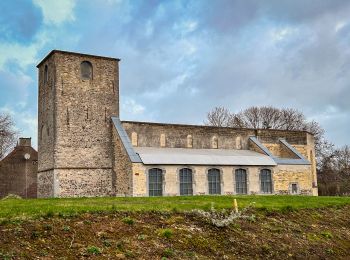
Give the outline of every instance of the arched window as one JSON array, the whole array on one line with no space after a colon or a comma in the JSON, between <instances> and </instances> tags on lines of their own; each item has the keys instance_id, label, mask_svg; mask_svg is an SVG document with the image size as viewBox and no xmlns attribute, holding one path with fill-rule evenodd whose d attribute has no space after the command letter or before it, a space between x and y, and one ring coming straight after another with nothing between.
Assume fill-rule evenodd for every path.
<instances>
[{"instance_id":1,"label":"arched window","mask_svg":"<svg viewBox=\"0 0 350 260\"><path fill-rule=\"evenodd\" d=\"M48 67L49 66L45 65L44 70L44 84L47 84L48 82Z\"/></svg>"},{"instance_id":2,"label":"arched window","mask_svg":"<svg viewBox=\"0 0 350 260\"><path fill-rule=\"evenodd\" d=\"M193 146L193 139L192 135L188 135L187 138L187 146L188 148L192 148Z\"/></svg>"},{"instance_id":3,"label":"arched window","mask_svg":"<svg viewBox=\"0 0 350 260\"><path fill-rule=\"evenodd\" d=\"M213 136L211 142L212 140L212 144L211 144L213 149L218 149L218 137L217 136Z\"/></svg>"},{"instance_id":4,"label":"arched window","mask_svg":"<svg viewBox=\"0 0 350 260\"><path fill-rule=\"evenodd\" d=\"M157 168L153 168L148 171L148 180L149 192L149 196L162 196L163 194L163 177L162 170Z\"/></svg>"},{"instance_id":5,"label":"arched window","mask_svg":"<svg viewBox=\"0 0 350 260\"><path fill-rule=\"evenodd\" d=\"M245 169L236 169L235 172L235 179L236 193L239 194L247 194L247 174Z\"/></svg>"},{"instance_id":6,"label":"arched window","mask_svg":"<svg viewBox=\"0 0 350 260\"><path fill-rule=\"evenodd\" d=\"M260 173L261 188L261 192L266 193L272 193L272 180L271 171L268 169L262 169Z\"/></svg>"},{"instance_id":7,"label":"arched window","mask_svg":"<svg viewBox=\"0 0 350 260\"><path fill-rule=\"evenodd\" d=\"M220 174L220 170L218 169L213 168L208 170L208 178L209 194L221 194L221 183Z\"/></svg>"},{"instance_id":8,"label":"arched window","mask_svg":"<svg viewBox=\"0 0 350 260\"><path fill-rule=\"evenodd\" d=\"M93 73L92 64L88 61L83 61L80 66L81 74L81 78L85 80L89 80L92 79L93 75Z\"/></svg>"},{"instance_id":9,"label":"arched window","mask_svg":"<svg viewBox=\"0 0 350 260\"><path fill-rule=\"evenodd\" d=\"M182 168L184 169L180 169L179 173L180 185L180 195L193 195L193 177L192 170L188 168Z\"/></svg>"}]
</instances>

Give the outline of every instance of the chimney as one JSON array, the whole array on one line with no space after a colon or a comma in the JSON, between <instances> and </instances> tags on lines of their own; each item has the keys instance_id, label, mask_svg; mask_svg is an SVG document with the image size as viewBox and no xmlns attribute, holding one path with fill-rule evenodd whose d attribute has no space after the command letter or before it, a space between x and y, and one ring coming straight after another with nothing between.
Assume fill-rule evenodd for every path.
<instances>
[{"instance_id":1,"label":"chimney","mask_svg":"<svg viewBox=\"0 0 350 260\"><path fill-rule=\"evenodd\" d=\"M19 142L18 146L31 146L31 138L19 138Z\"/></svg>"}]
</instances>

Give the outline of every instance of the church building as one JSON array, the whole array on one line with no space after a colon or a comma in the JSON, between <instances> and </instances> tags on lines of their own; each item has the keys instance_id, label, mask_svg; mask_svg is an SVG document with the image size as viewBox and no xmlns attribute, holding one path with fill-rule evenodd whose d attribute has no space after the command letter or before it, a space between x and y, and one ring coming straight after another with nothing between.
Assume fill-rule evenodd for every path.
<instances>
[{"instance_id":1,"label":"church building","mask_svg":"<svg viewBox=\"0 0 350 260\"><path fill-rule=\"evenodd\" d=\"M264 194L317 195L317 184L314 139L312 135L305 131L290 131L266 129L243 129L223 127L126 121L121 121L119 117L119 59L63 51L53 50L37 66L39 75L38 124L38 197L123 196L160 196L207 195Z\"/></svg>"}]
</instances>

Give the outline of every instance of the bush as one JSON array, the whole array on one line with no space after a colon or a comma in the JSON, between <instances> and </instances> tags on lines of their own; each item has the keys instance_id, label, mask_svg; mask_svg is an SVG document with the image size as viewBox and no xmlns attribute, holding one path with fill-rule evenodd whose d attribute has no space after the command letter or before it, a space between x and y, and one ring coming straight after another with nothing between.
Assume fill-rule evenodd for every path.
<instances>
[{"instance_id":1,"label":"bush","mask_svg":"<svg viewBox=\"0 0 350 260\"><path fill-rule=\"evenodd\" d=\"M248 210L250 206L246 208L239 212L237 212L234 210L228 211L224 209L222 211L216 210L212 204L210 211L198 210L192 210L192 213L202 218L213 225L217 227L224 227L228 226L233 223L236 219L247 219L250 221L254 222L255 220L255 216L253 215L247 216L249 215L243 215L244 212Z\"/></svg>"},{"instance_id":2,"label":"bush","mask_svg":"<svg viewBox=\"0 0 350 260\"><path fill-rule=\"evenodd\" d=\"M91 246L86 249L87 253L94 255L98 255L101 254L101 249L95 246Z\"/></svg>"},{"instance_id":3,"label":"bush","mask_svg":"<svg viewBox=\"0 0 350 260\"><path fill-rule=\"evenodd\" d=\"M333 236L331 232L325 231L326 232L322 232L321 234L324 238L331 239L333 238Z\"/></svg>"},{"instance_id":4,"label":"bush","mask_svg":"<svg viewBox=\"0 0 350 260\"><path fill-rule=\"evenodd\" d=\"M162 237L169 239L173 236L173 231L170 229L162 229L158 230L159 235Z\"/></svg>"},{"instance_id":5,"label":"bush","mask_svg":"<svg viewBox=\"0 0 350 260\"><path fill-rule=\"evenodd\" d=\"M23 198L18 195L14 194L8 194L7 196L2 199L2 200L13 199L21 199Z\"/></svg>"},{"instance_id":6,"label":"bush","mask_svg":"<svg viewBox=\"0 0 350 260\"><path fill-rule=\"evenodd\" d=\"M129 217L126 217L121 220L126 224L131 225L135 224L134 223L134 220L133 219Z\"/></svg>"},{"instance_id":7,"label":"bush","mask_svg":"<svg viewBox=\"0 0 350 260\"><path fill-rule=\"evenodd\" d=\"M173 256L174 255L174 251L171 249L165 249L162 254L162 257L164 257L168 258Z\"/></svg>"},{"instance_id":8,"label":"bush","mask_svg":"<svg viewBox=\"0 0 350 260\"><path fill-rule=\"evenodd\" d=\"M283 213L288 213L296 211L295 210L295 208L294 207L290 205L285 205L287 206L283 206L281 209L282 214Z\"/></svg>"}]
</instances>

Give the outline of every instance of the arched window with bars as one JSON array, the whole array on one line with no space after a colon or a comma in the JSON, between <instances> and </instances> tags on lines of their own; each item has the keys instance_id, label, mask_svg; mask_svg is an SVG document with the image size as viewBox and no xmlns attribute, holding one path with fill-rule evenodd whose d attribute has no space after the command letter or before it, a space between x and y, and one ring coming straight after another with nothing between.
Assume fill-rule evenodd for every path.
<instances>
[{"instance_id":1,"label":"arched window with bars","mask_svg":"<svg viewBox=\"0 0 350 260\"><path fill-rule=\"evenodd\" d=\"M245 169L236 169L235 172L235 181L236 193L239 194L247 194L247 173Z\"/></svg>"},{"instance_id":2,"label":"arched window with bars","mask_svg":"<svg viewBox=\"0 0 350 260\"><path fill-rule=\"evenodd\" d=\"M163 194L163 172L161 169L157 168L153 168L148 171L148 186L149 196L162 196Z\"/></svg>"},{"instance_id":3,"label":"arched window with bars","mask_svg":"<svg viewBox=\"0 0 350 260\"><path fill-rule=\"evenodd\" d=\"M272 179L271 170L267 169L262 169L260 172L261 191L263 193L272 193Z\"/></svg>"},{"instance_id":4,"label":"arched window with bars","mask_svg":"<svg viewBox=\"0 0 350 260\"><path fill-rule=\"evenodd\" d=\"M209 194L221 194L221 181L220 170L215 168L213 168L208 170L208 182Z\"/></svg>"},{"instance_id":5,"label":"arched window with bars","mask_svg":"<svg viewBox=\"0 0 350 260\"><path fill-rule=\"evenodd\" d=\"M193 174L191 169L187 168L181 168L179 172L180 190L180 195L193 195Z\"/></svg>"}]
</instances>

